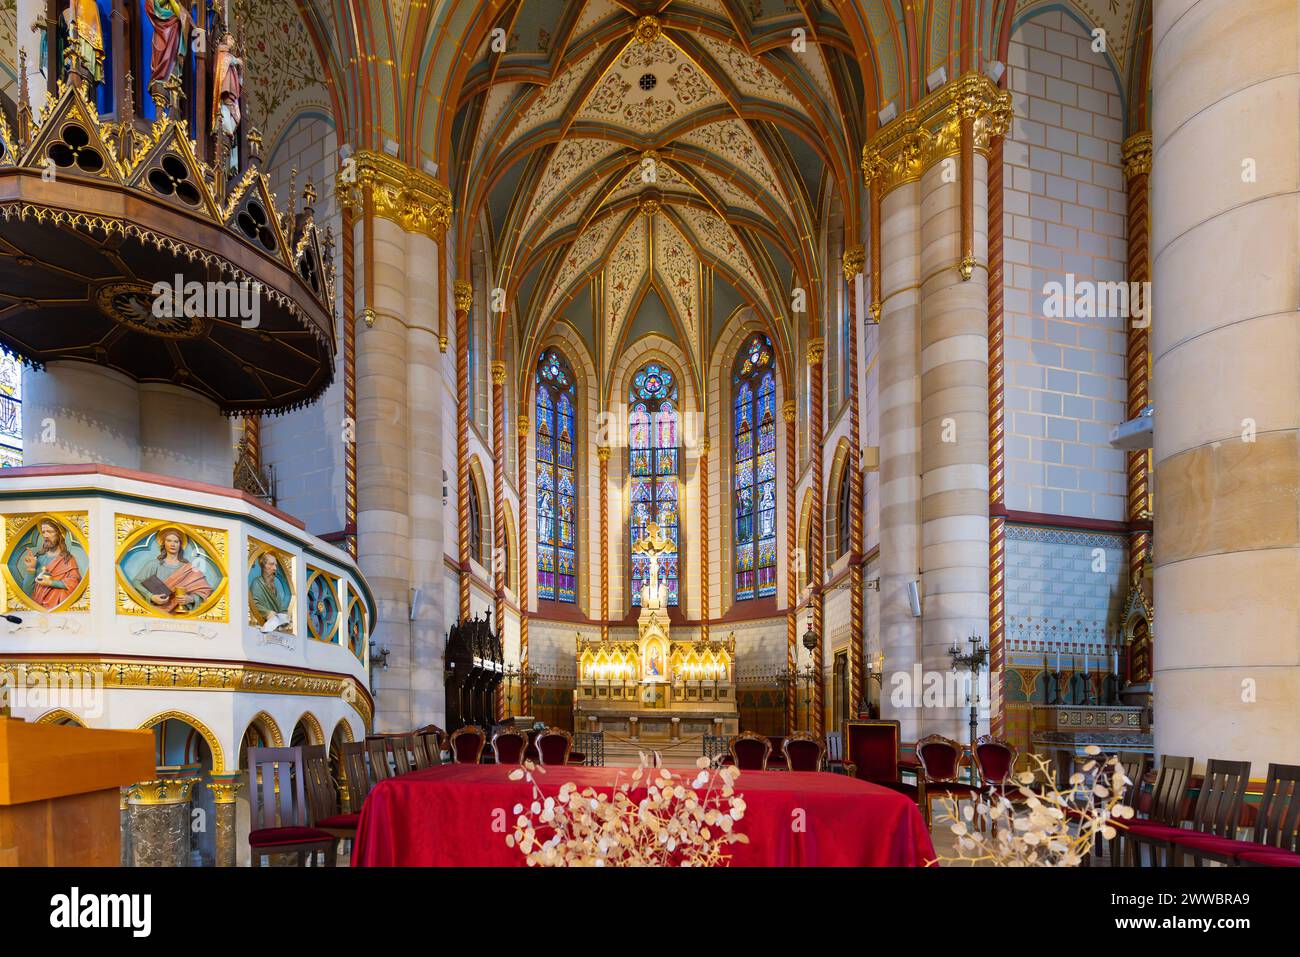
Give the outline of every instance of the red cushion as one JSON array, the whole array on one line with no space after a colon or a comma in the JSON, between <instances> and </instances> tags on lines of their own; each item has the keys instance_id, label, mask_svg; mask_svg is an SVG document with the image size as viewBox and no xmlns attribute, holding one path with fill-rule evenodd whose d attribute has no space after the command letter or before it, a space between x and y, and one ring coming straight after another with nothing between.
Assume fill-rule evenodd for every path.
<instances>
[{"instance_id":1,"label":"red cushion","mask_svg":"<svg viewBox=\"0 0 1300 957\"><path fill-rule=\"evenodd\" d=\"M359 812L334 815L316 822L318 828L345 829L351 828L355 829L358 825L360 816Z\"/></svg>"},{"instance_id":2,"label":"red cushion","mask_svg":"<svg viewBox=\"0 0 1300 957\"><path fill-rule=\"evenodd\" d=\"M990 783L1000 783L1008 780L1011 776L1013 770L1012 765L1013 752L1005 745L994 743L977 744L975 754L983 779Z\"/></svg>"},{"instance_id":3,"label":"red cushion","mask_svg":"<svg viewBox=\"0 0 1300 957\"><path fill-rule=\"evenodd\" d=\"M844 761L855 765L857 777L862 780L882 784L898 780L898 750L897 727L891 724L873 725L857 725L850 723L843 743L845 752Z\"/></svg>"},{"instance_id":4,"label":"red cushion","mask_svg":"<svg viewBox=\"0 0 1300 957\"><path fill-rule=\"evenodd\" d=\"M1128 821L1125 828L1134 835L1168 840L1181 834L1189 834L1194 833L1182 828L1146 819Z\"/></svg>"},{"instance_id":5,"label":"red cushion","mask_svg":"<svg viewBox=\"0 0 1300 957\"><path fill-rule=\"evenodd\" d=\"M1191 851L1202 851L1229 856L1245 851L1258 850L1261 846L1253 842L1227 838L1212 834L1189 831L1182 835L1172 836L1171 843Z\"/></svg>"},{"instance_id":6,"label":"red cushion","mask_svg":"<svg viewBox=\"0 0 1300 957\"><path fill-rule=\"evenodd\" d=\"M942 742L931 742L918 746L917 757L922 760L924 768L928 776L939 778L952 778L957 776L962 751Z\"/></svg>"},{"instance_id":7,"label":"red cushion","mask_svg":"<svg viewBox=\"0 0 1300 957\"><path fill-rule=\"evenodd\" d=\"M1293 852L1275 848L1267 848L1254 851L1243 851L1236 856L1238 861L1268 866L1285 867L1300 867L1300 853Z\"/></svg>"},{"instance_id":8,"label":"red cushion","mask_svg":"<svg viewBox=\"0 0 1300 957\"><path fill-rule=\"evenodd\" d=\"M308 827L281 827L277 828L266 828L251 831L248 838L250 846L257 847L333 841L333 837L325 831Z\"/></svg>"}]
</instances>

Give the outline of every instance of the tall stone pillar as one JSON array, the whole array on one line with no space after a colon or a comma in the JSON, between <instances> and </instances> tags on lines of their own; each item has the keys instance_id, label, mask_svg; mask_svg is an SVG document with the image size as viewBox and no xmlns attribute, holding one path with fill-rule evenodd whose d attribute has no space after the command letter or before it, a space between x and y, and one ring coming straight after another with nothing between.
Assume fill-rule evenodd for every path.
<instances>
[{"instance_id":1,"label":"tall stone pillar","mask_svg":"<svg viewBox=\"0 0 1300 957\"><path fill-rule=\"evenodd\" d=\"M355 340L357 545L359 563L375 595L379 619L372 623L371 640L390 651L386 669L373 673L377 694L376 731L406 730L439 717L442 693L437 679L441 657L441 411L444 393L435 337L443 307L434 283L444 260L440 247L451 215L450 192L439 182L385 155L361 149L355 155L355 177L337 184L338 203L353 226L351 237L356 309L343 320L353 323ZM411 622L413 588L420 588L424 596L416 622Z\"/></svg>"},{"instance_id":2,"label":"tall stone pillar","mask_svg":"<svg viewBox=\"0 0 1300 957\"><path fill-rule=\"evenodd\" d=\"M797 611L799 571L802 549L798 547L796 505L796 490L798 470L797 456L796 401L788 398L782 405L782 414L785 425L786 457L786 531L788 562L787 566L786 661L786 718L788 733L798 730L797 704L798 700L796 681L798 648Z\"/></svg>"},{"instance_id":3,"label":"tall stone pillar","mask_svg":"<svg viewBox=\"0 0 1300 957\"><path fill-rule=\"evenodd\" d=\"M493 537L494 547L492 563L495 594L495 620L497 629L504 639L504 626L506 603L505 516L504 476L505 462L505 392L504 387L507 377L507 367L505 361L495 360L491 364L492 382L493 450ZM503 687L498 685L496 714L498 721L506 719L508 706Z\"/></svg>"},{"instance_id":4,"label":"tall stone pillar","mask_svg":"<svg viewBox=\"0 0 1300 957\"><path fill-rule=\"evenodd\" d=\"M1160 597L1155 654L1156 752L1251 760L1261 778L1269 762L1300 763L1300 477L1300 328L1297 318L1300 247L1300 25L1294 0L1200 0L1196 3L1155 0L1153 39L1153 167L1151 172L1153 300L1159 310L1152 320L1155 492L1155 588Z\"/></svg>"},{"instance_id":5,"label":"tall stone pillar","mask_svg":"<svg viewBox=\"0 0 1300 957\"><path fill-rule=\"evenodd\" d=\"M955 79L875 135L864 149L862 168L869 188L880 197L880 315L880 409L881 635L885 659L881 713L900 720L904 740L935 731L963 740L968 736L968 701L955 700L922 709L925 672L947 674L953 667L947 650L973 634L984 640L989 634L989 524L987 151L992 138L1003 133L1010 116L1010 98L977 73ZM908 589L912 581L919 584L922 617L914 617Z\"/></svg>"},{"instance_id":6,"label":"tall stone pillar","mask_svg":"<svg viewBox=\"0 0 1300 957\"><path fill-rule=\"evenodd\" d=\"M1127 276L1130 283L1150 282L1149 231L1149 186L1152 157L1152 139L1149 131L1136 134L1125 141L1123 151L1123 167L1127 184ZM1152 449L1141 449L1127 454L1127 519L1132 529L1129 546L1130 586L1141 584L1145 564L1151 556ZM1149 323L1130 321L1127 339L1127 417L1136 418L1149 401L1150 374Z\"/></svg>"},{"instance_id":7,"label":"tall stone pillar","mask_svg":"<svg viewBox=\"0 0 1300 957\"><path fill-rule=\"evenodd\" d=\"M702 437L699 463L700 543L701 639L707 641L710 633L710 566L708 552L710 528L709 501L709 456L711 449L711 439L706 435Z\"/></svg>"},{"instance_id":8,"label":"tall stone pillar","mask_svg":"<svg viewBox=\"0 0 1300 957\"><path fill-rule=\"evenodd\" d=\"M518 599L520 612L519 633L520 649L519 653L520 687L520 714L531 715L531 684L528 673L529 665L528 631L530 582L532 575L529 558L530 525L529 510L530 492L528 488L528 436L531 419L522 413L517 420L517 452L519 511ZM520 408L523 408L529 394L527 390L520 388Z\"/></svg>"},{"instance_id":9,"label":"tall stone pillar","mask_svg":"<svg viewBox=\"0 0 1300 957\"><path fill-rule=\"evenodd\" d=\"M847 394L850 407L849 451L850 509L850 576L851 598L849 661L849 714L855 717L865 694L863 666L865 633L865 607L863 557L864 533L864 506L862 472L860 465L861 447L858 346L857 284L865 262L865 248L857 243L845 249L842 259L842 270L848 289L849 307L849 331L847 349L847 367L849 371Z\"/></svg>"},{"instance_id":10,"label":"tall stone pillar","mask_svg":"<svg viewBox=\"0 0 1300 957\"><path fill-rule=\"evenodd\" d=\"M462 620L470 617L470 587L471 581L469 539L469 411L470 393L469 370L469 315L473 305L473 287L467 280L456 280L454 287L456 318L456 372L457 390L456 433L457 463L457 507L459 590L459 615Z\"/></svg>"},{"instance_id":11,"label":"tall stone pillar","mask_svg":"<svg viewBox=\"0 0 1300 957\"><path fill-rule=\"evenodd\" d=\"M812 554L812 590L810 601L812 629L816 639L813 660L817 673L813 683L811 702L812 711L811 732L819 737L823 734L825 721L823 706L825 677L824 595L825 559L826 549L824 511L824 447L823 443L824 421L824 341L820 336L809 339L806 359L811 370L810 385L811 417L810 438L812 457L812 512L810 533Z\"/></svg>"},{"instance_id":12,"label":"tall stone pillar","mask_svg":"<svg viewBox=\"0 0 1300 957\"><path fill-rule=\"evenodd\" d=\"M610 611L609 604L609 469L608 464L611 451L609 446L601 445L596 448L599 462L599 512L600 534L600 617L601 639L606 640L608 636L608 627Z\"/></svg>"}]
</instances>

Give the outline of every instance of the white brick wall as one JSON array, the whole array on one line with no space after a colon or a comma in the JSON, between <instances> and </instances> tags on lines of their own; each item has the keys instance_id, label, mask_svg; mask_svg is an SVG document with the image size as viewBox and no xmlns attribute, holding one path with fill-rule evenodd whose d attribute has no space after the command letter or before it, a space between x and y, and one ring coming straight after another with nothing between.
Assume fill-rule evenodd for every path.
<instances>
[{"instance_id":1,"label":"white brick wall","mask_svg":"<svg viewBox=\"0 0 1300 957\"><path fill-rule=\"evenodd\" d=\"M1118 521L1124 517L1124 454L1108 447L1108 429L1125 418L1125 332L1123 319L1046 319L1042 305L1044 285L1073 274L1076 282L1124 280L1126 252L1126 197L1120 162L1123 131L1121 103L1114 78L1102 54L1092 53L1089 33L1068 15L1048 11L1021 25L1013 35L1008 56L1015 120L1004 145L1005 363L1006 505L1012 509Z\"/></svg>"}]
</instances>

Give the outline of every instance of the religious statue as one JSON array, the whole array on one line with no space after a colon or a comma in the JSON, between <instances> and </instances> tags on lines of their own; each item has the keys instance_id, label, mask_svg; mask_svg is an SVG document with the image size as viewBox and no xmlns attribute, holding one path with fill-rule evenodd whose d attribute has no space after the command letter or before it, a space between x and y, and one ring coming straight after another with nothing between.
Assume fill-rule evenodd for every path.
<instances>
[{"instance_id":1,"label":"religious statue","mask_svg":"<svg viewBox=\"0 0 1300 957\"><path fill-rule=\"evenodd\" d=\"M641 589L641 608L646 609L661 609L667 607L667 583L660 580L659 572L660 554L676 550L672 540L662 535L657 523L651 521L646 527L645 537L632 545L634 550L649 555L649 569L646 580Z\"/></svg>"},{"instance_id":2,"label":"religious statue","mask_svg":"<svg viewBox=\"0 0 1300 957\"><path fill-rule=\"evenodd\" d=\"M104 47L99 9L96 0L73 0L60 16L61 59L64 78L71 77L75 82L89 81L92 86L103 81Z\"/></svg>"},{"instance_id":3,"label":"religious statue","mask_svg":"<svg viewBox=\"0 0 1300 957\"><path fill-rule=\"evenodd\" d=\"M145 0L144 7L153 28L150 91L151 95L160 108L170 104L172 109L176 109L183 68L183 55L187 50L187 39L193 25L188 8L178 0Z\"/></svg>"},{"instance_id":4,"label":"religious statue","mask_svg":"<svg viewBox=\"0 0 1300 957\"><path fill-rule=\"evenodd\" d=\"M76 559L69 551L64 530L53 519L45 518L38 523L40 545L34 552L30 546L24 549L21 559L22 574L18 582L25 594L44 609L51 610L63 603L80 584L82 575Z\"/></svg>"},{"instance_id":5,"label":"religious statue","mask_svg":"<svg viewBox=\"0 0 1300 957\"><path fill-rule=\"evenodd\" d=\"M256 611L263 621L278 615L287 615L293 599L291 590L280 570L279 560L273 552L265 551L258 558L259 575L250 584L250 599ZM285 628L289 625L286 620L277 627Z\"/></svg>"},{"instance_id":6,"label":"religious statue","mask_svg":"<svg viewBox=\"0 0 1300 957\"><path fill-rule=\"evenodd\" d=\"M170 527L160 531L157 536L159 548L156 558L147 562L136 572L135 585L158 610L170 614L184 614L193 610L211 595L213 587L201 570L190 560L184 557L186 537L178 528Z\"/></svg>"},{"instance_id":7,"label":"religious statue","mask_svg":"<svg viewBox=\"0 0 1300 957\"><path fill-rule=\"evenodd\" d=\"M233 171L238 171L237 134L242 119L240 105L244 75L244 61L234 53L234 37L228 32L221 37L217 47L214 64L212 112L211 124L212 132L224 134L230 144L230 155L229 168Z\"/></svg>"}]
</instances>

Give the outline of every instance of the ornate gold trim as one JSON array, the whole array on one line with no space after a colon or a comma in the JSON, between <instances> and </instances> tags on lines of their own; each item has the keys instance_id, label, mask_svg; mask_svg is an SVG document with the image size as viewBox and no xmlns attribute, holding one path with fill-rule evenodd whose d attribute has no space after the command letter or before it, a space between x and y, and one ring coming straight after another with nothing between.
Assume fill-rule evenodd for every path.
<instances>
[{"instance_id":1,"label":"ornate gold trim","mask_svg":"<svg viewBox=\"0 0 1300 957\"><path fill-rule=\"evenodd\" d=\"M523 436L528 434L530 427L530 419L526 416L520 415L517 420L517 431L520 436Z\"/></svg>"},{"instance_id":2,"label":"ornate gold trim","mask_svg":"<svg viewBox=\"0 0 1300 957\"><path fill-rule=\"evenodd\" d=\"M4 516L3 535L3 547L0 551L4 586L4 611L14 608L35 611L46 614L88 611L90 606L89 580L91 575L88 521L88 511L73 512L36 512L8 515ZM47 517L70 531L77 544L85 551L88 567L81 569L81 581L64 601L52 609L47 609L33 601L18 585L10 570L11 551L28 532Z\"/></svg>"},{"instance_id":3,"label":"ornate gold trim","mask_svg":"<svg viewBox=\"0 0 1300 957\"><path fill-rule=\"evenodd\" d=\"M194 786L202 780L196 776L188 778L166 778L137 783L129 787L126 792L127 804L135 806L164 806L188 803L191 799Z\"/></svg>"},{"instance_id":4,"label":"ornate gold trim","mask_svg":"<svg viewBox=\"0 0 1300 957\"><path fill-rule=\"evenodd\" d=\"M491 364L491 371L493 384L500 387L506 383L508 375L506 362L499 360L493 360Z\"/></svg>"},{"instance_id":5,"label":"ornate gold trim","mask_svg":"<svg viewBox=\"0 0 1300 957\"><path fill-rule=\"evenodd\" d=\"M789 424L795 421L797 407L795 400L786 400L782 406L782 412L784 420Z\"/></svg>"},{"instance_id":6,"label":"ornate gold trim","mask_svg":"<svg viewBox=\"0 0 1300 957\"><path fill-rule=\"evenodd\" d=\"M323 578L329 586L331 592L334 596L336 613L333 627L328 635L321 636L314 633L311 626L311 607L307 608L307 619L305 623L308 636L314 640L332 644L335 643L339 634L343 616L342 602L339 596L339 589L340 579L331 573L307 564L306 584L304 594L306 600L310 594L312 583L318 577Z\"/></svg>"},{"instance_id":7,"label":"ornate gold trim","mask_svg":"<svg viewBox=\"0 0 1300 957\"><path fill-rule=\"evenodd\" d=\"M359 149L336 177L336 196L341 209L349 210L353 215L361 215L369 202L375 216L392 221L408 232L424 234L440 243L444 237L453 211L451 192L447 186L422 171L416 170L385 154Z\"/></svg>"},{"instance_id":8,"label":"ornate gold trim","mask_svg":"<svg viewBox=\"0 0 1300 957\"><path fill-rule=\"evenodd\" d=\"M453 282L453 287L455 307L458 312L469 312L472 306L473 300L473 286L468 280L458 279Z\"/></svg>"},{"instance_id":9,"label":"ornate gold trim","mask_svg":"<svg viewBox=\"0 0 1300 957\"><path fill-rule=\"evenodd\" d=\"M248 581L248 574L256 563L260 562L262 555L268 553L275 556L280 566L284 569L290 592L290 627L289 634L296 634L298 629L297 613L296 570L296 561L295 556L267 543L261 541L250 535L247 540L248 556L242 584L248 593L248 624L260 627L266 622L266 617L258 612L251 596L251 586Z\"/></svg>"},{"instance_id":10,"label":"ornate gold trim","mask_svg":"<svg viewBox=\"0 0 1300 957\"><path fill-rule=\"evenodd\" d=\"M117 584L116 613L180 621L209 621L223 623L228 622L228 589L230 577L227 543L228 539L226 530L193 525L168 519L157 519L115 514L115 529L114 571ZM171 526L183 529L186 533L196 537L204 548L216 561L222 574L222 581L214 587L208 598L193 611L182 615L175 615L157 611L141 602L133 585L127 581L121 569L122 558L136 543L154 531Z\"/></svg>"},{"instance_id":11,"label":"ornate gold trim","mask_svg":"<svg viewBox=\"0 0 1300 957\"><path fill-rule=\"evenodd\" d=\"M603 462L607 462L611 453L610 447L601 445L597 447L596 451L598 459Z\"/></svg>"},{"instance_id":12,"label":"ornate gold trim","mask_svg":"<svg viewBox=\"0 0 1300 957\"><path fill-rule=\"evenodd\" d=\"M221 774L211 774L206 786L212 794L215 805L230 805L236 802L238 790L247 782L243 772L226 772Z\"/></svg>"},{"instance_id":13,"label":"ornate gold trim","mask_svg":"<svg viewBox=\"0 0 1300 957\"><path fill-rule=\"evenodd\" d=\"M650 44L659 39L662 31L661 23L658 17L653 15L646 15L639 18L634 27L634 36L637 42L644 44Z\"/></svg>"},{"instance_id":14,"label":"ornate gold trim","mask_svg":"<svg viewBox=\"0 0 1300 957\"><path fill-rule=\"evenodd\" d=\"M225 762L224 751L215 733L196 717L184 711L172 710L154 715L139 726L139 730L150 730L167 720L178 720L188 724L200 734L208 745L212 756L212 772L220 772L225 770ZM4 664L0 662L0 673L3 673ZM84 670L82 674L89 674L90 670ZM109 684L105 680L104 687Z\"/></svg>"},{"instance_id":15,"label":"ornate gold trim","mask_svg":"<svg viewBox=\"0 0 1300 957\"><path fill-rule=\"evenodd\" d=\"M1130 180L1139 175L1149 175L1151 171L1153 149L1151 131L1144 131L1133 135L1124 141L1122 149L1122 162L1125 179Z\"/></svg>"},{"instance_id":16,"label":"ornate gold trim","mask_svg":"<svg viewBox=\"0 0 1300 957\"><path fill-rule=\"evenodd\" d=\"M859 244L845 248L842 258L842 270L846 282L851 282L856 275L862 272L865 264L866 254L865 246Z\"/></svg>"},{"instance_id":17,"label":"ornate gold trim","mask_svg":"<svg viewBox=\"0 0 1300 957\"><path fill-rule=\"evenodd\" d=\"M824 353L824 340L820 337L809 339L806 356L809 365L820 365L823 359Z\"/></svg>"},{"instance_id":18,"label":"ornate gold trim","mask_svg":"<svg viewBox=\"0 0 1300 957\"><path fill-rule=\"evenodd\" d=\"M861 168L866 187L887 192L900 185L918 180L923 172L941 160L960 155L960 128L963 117L973 119L974 149L986 155L992 138L1007 132L1013 115L1010 92L1001 91L982 73L968 73L956 78L918 103L916 107L876 132L862 150Z\"/></svg>"}]
</instances>

